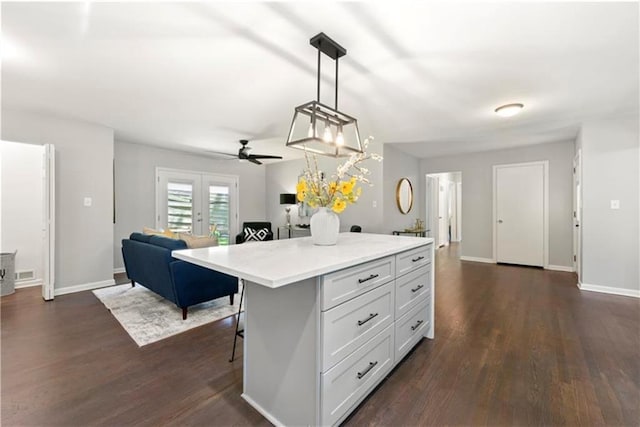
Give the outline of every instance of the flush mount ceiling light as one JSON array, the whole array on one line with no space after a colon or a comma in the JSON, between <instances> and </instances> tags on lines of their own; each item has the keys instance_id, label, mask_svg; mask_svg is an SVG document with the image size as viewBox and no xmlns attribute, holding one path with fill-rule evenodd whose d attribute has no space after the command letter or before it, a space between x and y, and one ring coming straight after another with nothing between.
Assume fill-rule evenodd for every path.
<instances>
[{"instance_id":1,"label":"flush mount ceiling light","mask_svg":"<svg viewBox=\"0 0 640 427\"><path fill-rule=\"evenodd\" d=\"M510 104L506 104L495 109L495 113L502 117L510 117L520 113L524 106L522 103L514 103Z\"/></svg>"},{"instance_id":2,"label":"flush mount ceiling light","mask_svg":"<svg viewBox=\"0 0 640 427\"><path fill-rule=\"evenodd\" d=\"M356 119L338 110L338 59L346 54L346 50L322 32L310 39L310 44L317 49L317 99L296 107L287 140L286 146L299 149L303 149L313 153L336 157L345 157L355 152L363 153L363 151ZM321 60L321 52L335 60L335 107L332 108L320 102Z\"/></svg>"}]
</instances>

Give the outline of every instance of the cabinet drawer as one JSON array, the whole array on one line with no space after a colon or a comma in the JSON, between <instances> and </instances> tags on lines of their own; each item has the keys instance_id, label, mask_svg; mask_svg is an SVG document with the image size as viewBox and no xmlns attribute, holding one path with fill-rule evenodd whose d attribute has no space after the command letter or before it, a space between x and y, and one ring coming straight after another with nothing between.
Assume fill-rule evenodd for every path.
<instances>
[{"instance_id":1,"label":"cabinet drawer","mask_svg":"<svg viewBox=\"0 0 640 427\"><path fill-rule=\"evenodd\" d=\"M419 304L408 312L404 317L396 321L395 326L395 360L400 361L413 346L421 339L428 329L430 320L430 300L424 300Z\"/></svg>"},{"instance_id":2,"label":"cabinet drawer","mask_svg":"<svg viewBox=\"0 0 640 427\"><path fill-rule=\"evenodd\" d=\"M431 250L432 244L424 246L408 251L396 255L396 277L398 277L422 266L431 263Z\"/></svg>"},{"instance_id":3,"label":"cabinet drawer","mask_svg":"<svg viewBox=\"0 0 640 427\"><path fill-rule=\"evenodd\" d=\"M322 310L327 310L394 279L395 273L395 256L388 257L362 264L326 275L322 278Z\"/></svg>"},{"instance_id":4,"label":"cabinet drawer","mask_svg":"<svg viewBox=\"0 0 640 427\"><path fill-rule=\"evenodd\" d=\"M322 371L325 372L388 326L394 322L394 297L395 292L394 283L390 282L332 309L322 313Z\"/></svg>"},{"instance_id":5,"label":"cabinet drawer","mask_svg":"<svg viewBox=\"0 0 640 427\"><path fill-rule=\"evenodd\" d=\"M321 376L321 425L335 425L352 408L360 402L371 388L375 386L390 370L393 364L394 350L393 325L390 326L330 370Z\"/></svg>"},{"instance_id":6,"label":"cabinet drawer","mask_svg":"<svg viewBox=\"0 0 640 427\"><path fill-rule=\"evenodd\" d=\"M425 298L429 298L431 291L431 272L432 266L429 264L421 267L395 280L396 285L395 306L395 318L398 319L404 315L412 308Z\"/></svg>"}]
</instances>

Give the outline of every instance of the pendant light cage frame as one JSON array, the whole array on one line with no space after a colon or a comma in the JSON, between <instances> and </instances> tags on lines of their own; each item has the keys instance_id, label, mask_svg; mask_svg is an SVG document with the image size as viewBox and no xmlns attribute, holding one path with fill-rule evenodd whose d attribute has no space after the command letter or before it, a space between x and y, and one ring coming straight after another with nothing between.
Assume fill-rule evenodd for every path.
<instances>
[{"instance_id":1,"label":"pendant light cage frame","mask_svg":"<svg viewBox=\"0 0 640 427\"><path fill-rule=\"evenodd\" d=\"M318 49L317 66L317 99L295 107L294 114L287 140L286 146L322 155L334 157L347 157L354 153L363 153L363 149L358 126L357 119L338 110L338 59L346 54L346 50L341 46L323 33L319 34L310 39L310 44ZM335 109L320 102L321 62L321 54L324 54L335 60ZM318 129L324 126L324 132Z\"/></svg>"}]
</instances>

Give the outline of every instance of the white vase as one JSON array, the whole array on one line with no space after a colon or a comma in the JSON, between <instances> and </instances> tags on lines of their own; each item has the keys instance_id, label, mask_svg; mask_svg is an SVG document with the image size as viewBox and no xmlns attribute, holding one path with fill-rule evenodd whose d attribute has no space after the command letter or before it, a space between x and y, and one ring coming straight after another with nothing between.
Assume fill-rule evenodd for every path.
<instances>
[{"instance_id":1,"label":"white vase","mask_svg":"<svg viewBox=\"0 0 640 427\"><path fill-rule=\"evenodd\" d=\"M313 244L325 246L335 245L337 242L339 231L340 221L338 215L326 207L320 207L316 213L310 218L310 228Z\"/></svg>"}]
</instances>

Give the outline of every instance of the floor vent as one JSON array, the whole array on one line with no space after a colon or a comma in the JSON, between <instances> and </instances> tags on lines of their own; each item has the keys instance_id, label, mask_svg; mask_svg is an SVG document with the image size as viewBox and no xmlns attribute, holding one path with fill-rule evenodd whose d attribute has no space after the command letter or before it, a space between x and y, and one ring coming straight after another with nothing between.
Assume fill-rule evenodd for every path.
<instances>
[{"instance_id":1,"label":"floor vent","mask_svg":"<svg viewBox=\"0 0 640 427\"><path fill-rule=\"evenodd\" d=\"M25 270L21 271L16 271L15 276L15 281L18 282L22 281L33 280L35 277L35 271L33 270Z\"/></svg>"}]
</instances>

